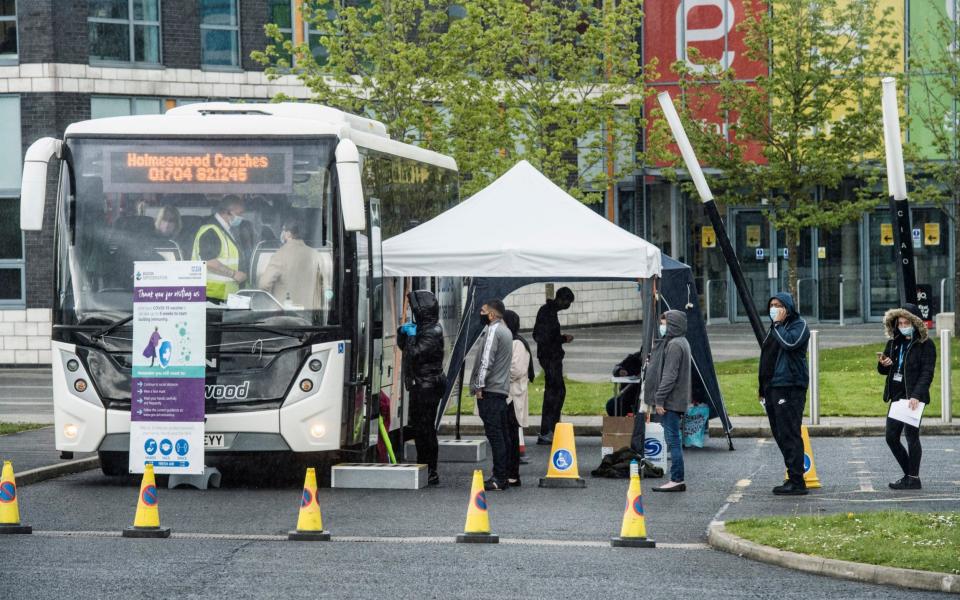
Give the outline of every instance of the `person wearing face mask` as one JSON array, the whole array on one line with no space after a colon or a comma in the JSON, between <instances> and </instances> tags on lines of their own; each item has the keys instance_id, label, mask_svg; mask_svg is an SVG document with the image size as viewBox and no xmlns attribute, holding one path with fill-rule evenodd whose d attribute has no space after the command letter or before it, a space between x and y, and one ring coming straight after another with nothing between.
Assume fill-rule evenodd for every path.
<instances>
[{"instance_id":1,"label":"person wearing face mask","mask_svg":"<svg viewBox=\"0 0 960 600\"><path fill-rule=\"evenodd\" d=\"M321 255L303 241L302 223L296 219L289 219L283 223L280 238L283 245L273 255L258 282L260 288L270 293L280 302L287 306L302 307L307 310L315 310L322 305L322 291L324 284L324 270L321 265Z\"/></svg>"},{"instance_id":2,"label":"person wearing face mask","mask_svg":"<svg viewBox=\"0 0 960 600\"><path fill-rule=\"evenodd\" d=\"M241 249L236 237L236 229L242 221L244 205L240 197L227 195L222 198L215 212L206 223L199 228L194 239L192 255L193 259L206 261L207 271L207 299L216 302L225 302L228 296L238 291L242 283L246 281L248 275L240 270L241 258Z\"/></svg>"},{"instance_id":3,"label":"person wearing face mask","mask_svg":"<svg viewBox=\"0 0 960 600\"><path fill-rule=\"evenodd\" d=\"M502 319L506 309L499 298L486 301L481 308L480 315L486 325L477 342L478 351L476 356L470 381L470 393L475 396L479 412L491 449L493 464L493 475L485 483L485 490L490 491L506 490L509 486L510 470L508 450L509 427L508 404L513 337Z\"/></svg>"},{"instance_id":4,"label":"person wearing face mask","mask_svg":"<svg viewBox=\"0 0 960 600\"><path fill-rule=\"evenodd\" d=\"M440 308L436 297L430 290L415 290L407 294L413 320L397 329L397 344L402 352L403 381L409 394L409 417L411 432L415 442L418 462L428 466L428 485L438 485L440 481L437 468L438 456L438 443L436 425L437 412L446 380L443 371L444 345L443 330L439 322Z\"/></svg>"},{"instance_id":5,"label":"person wearing face mask","mask_svg":"<svg viewBox=\"0 0 960 600\"><path fill-rule=\"evenodd\" d=\"M783 456L787 472L787 480L772 490L775 495L804 495L808 493L804 478L804 454L801 429L808 384L807 347L810 334L806 322L798 313L791 295L782 291L768 300L768 310L772 324L762 344L758 373L759 388L758 392L759 400L765 409L773 436Z\"/></svg>"},{"instance_id":6,"label":"person wearing face mask","mask_svg":"<svg viewBox=\"0 0 960 600\"><path fill-rule=\"evenodd\" d=\"M653 488L657 492L682 492L686 490L680 423L687 409L691 392L691 348L686 338L687 320L684 312L676 310L669 310L661 315L659 329L660 338L653 348L646 374L643 393L644 403L653 408L660 419L671 458L670 481L662 486ZM644 415L637 415L636 420L642 420Z\"/></svg>"},{"instance_id":7,"label":"person wearing face mask","mask_svg":"<svg viewBox=\"0 0 960 600\"><path fill-rule=\"evenodd\" d=\"M915 410L920 403L926 404L930 402L929 388L933 379L936 362L936 346L929 336L918 307L909 303L900 308L896 308L886 311L884 318L885 333L889 339L883 352L878 355L877 371L886 377L883 396L883 401L889 403L907 399L911 409ZM903 473L903 478L889 484L890 488L896 490L911 490L922 489L919 474L922 451L919 435L919 428L889 417L886 420L886 441ZM907 448L901 442L901 435L906 436Z\"/></svg>"}]
</instances>

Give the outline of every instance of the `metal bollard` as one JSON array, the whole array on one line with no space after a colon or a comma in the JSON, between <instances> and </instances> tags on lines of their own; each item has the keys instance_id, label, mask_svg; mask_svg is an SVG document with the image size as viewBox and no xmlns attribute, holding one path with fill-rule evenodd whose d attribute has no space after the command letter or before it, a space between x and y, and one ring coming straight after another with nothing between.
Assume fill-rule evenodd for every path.
<instances>
[{"instance_id":1,"label":"metal bollard","mask_svg":"<svg viewBox=\"0 0 960 600\"><path fill-rule=\"evenodd\" d=\"M951 373L951 331L948 329L941 329L940 334L941 353L940 360L941 386L941 400L942 422L948 424L952 422Z\"/></svg>"},{"instance_id":2,"label":"metal bollard","mask_svg":"<svg viewBox=\"0 0 960 600\"><path fill-rule=\"evenodd\" d=\"M819 425L820 421L820 405L819 382L819 331L815 330L810 330L809 360L810 365L809 374L810 404L810 425Z\"/></svg>"}]
</instances>

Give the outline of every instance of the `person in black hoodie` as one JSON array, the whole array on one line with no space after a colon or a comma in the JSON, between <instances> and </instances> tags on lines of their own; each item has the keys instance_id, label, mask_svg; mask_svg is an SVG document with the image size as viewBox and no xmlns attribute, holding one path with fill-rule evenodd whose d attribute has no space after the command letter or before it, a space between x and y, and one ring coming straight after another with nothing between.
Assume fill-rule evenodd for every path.
<instances>
[{"instance_id":1,"label":"person in black hoodie","mask_svg":"<svg viewBox=\"0 0 960 600\"><path fill-rule=\"evenodd\" d=\"M778 293L768 300L768 309L772 325L762 345L758 376L759 382L759 399L767 414L773 436L783 456L787 472L787 480L781 485L774 488L773 493L777 495L804 495L808 493L804 478L805 464L801 428L808 384L807 347L810 334L806 323L797 311L792 296L787 293Z\"/></svg>"},{"instance_id":2,"label":"person in black hoodie","mask_svg":"<svg viewBox=\"0 0 960 600\"><path fill-rule=\"evenodd\" d=\"M537 345L537 357L544 374L544 392L540 433L537 441L538 445L552 445L554 428L560 420L566 391L562 370L562 363L565 353L562 345L573 341L572 335L562 333L558 317L558 311L569 309L575 298L573 293L568 287L562 287L555 293L555 298L546 302L538 311L533 331L533 337Z\"/></svg>"},{"instance_id":3,"label":"person in black hoodie","mask_svg":"<svg viewBox=\"0 0 960 600\"><path fill-rule=\"evenodd\" d=\"M427 290L414 290L407 295L414 321L403 324L397 331L397 345L403 353L402 363L404 383L410 395L409 414L410 424L414 434L418 461L428 466L428 484L433 485L440 483L437 469L438 443L435 421L445 382L443 371L444 345L443 331L439 321L439 304L434 294Z\"/></svg>"},{"instance_id":4,"label":"person in black hoodie","mask_svg":"<svg viewBox=\"0 0 960 600\"><path fill-rule=\"evenodd\" d=\"M907 399L912 410L922 403L927 405L930 401L929 388L933 379L936 362L936 348L921 318L919 308L913 304L906 304L901 308L895 308L887 311L884 317L885 331L889 339L882 354L878 356L877 371L886 377L883 396L884 402L889 403ZM889 484L890 489L906 490L922 489L919 474L922 451L919 435L919 428L888 417L886 421L886 441L903 472L903 478ZM905 433L907 448L902 445L900 439Z\"/></svg>"}]
</instances>

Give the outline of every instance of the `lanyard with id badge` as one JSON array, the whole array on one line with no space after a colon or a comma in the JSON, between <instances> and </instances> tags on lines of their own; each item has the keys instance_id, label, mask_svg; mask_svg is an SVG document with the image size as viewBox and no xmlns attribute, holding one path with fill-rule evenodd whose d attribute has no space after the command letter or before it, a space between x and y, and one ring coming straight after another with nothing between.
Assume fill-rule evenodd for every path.
<instances>
[{"instance_id":1,"label":"lanyard with id badge","mask_svg":"<svg viewBox=\"0 0 960 600\"><path fill-rule=\"evenodd\" d=\"M901 345L899 356L897 369L892 378L894 382L902 383L904 378L903 370L904 364L904 358L905 354L909 349L910 345Z\"/></svg>"}]
</instances>

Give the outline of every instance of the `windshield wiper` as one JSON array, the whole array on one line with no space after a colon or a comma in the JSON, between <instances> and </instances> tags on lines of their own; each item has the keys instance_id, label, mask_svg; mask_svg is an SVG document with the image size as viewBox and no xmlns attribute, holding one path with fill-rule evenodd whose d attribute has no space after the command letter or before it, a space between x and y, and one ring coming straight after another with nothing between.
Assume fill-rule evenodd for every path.
<instances>
[{"instance_id":1,"label":"windshield wiper","mask_svg":"<svg viewBox=\"0 0 960 600\"><path fill-rule=\"evenodd\" d=\"M255 322L253 323L222 323L218 325L224 331L235 330L244 330L246 329L265 332L287 337L295 338L302 343L309 337L310 332L304 331L297 332L285 331L268 327Z\"/></svg>"},{"instance_id":2,"label":"windshield wiper","mask_svg":"<svg viewBox=\"0 0 960 600\"><path fill-rule=\"evenodd\" d=\"M116 329L125 325L133 320L133 314L130 315L112 323L94 333L91 339L102 341L105 336Z\"/></svg>"}]
</instances>

